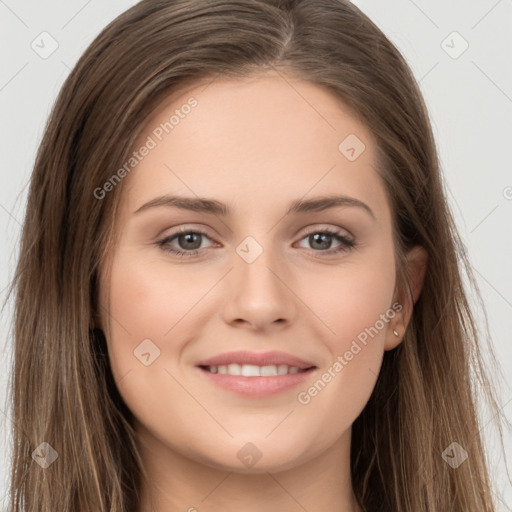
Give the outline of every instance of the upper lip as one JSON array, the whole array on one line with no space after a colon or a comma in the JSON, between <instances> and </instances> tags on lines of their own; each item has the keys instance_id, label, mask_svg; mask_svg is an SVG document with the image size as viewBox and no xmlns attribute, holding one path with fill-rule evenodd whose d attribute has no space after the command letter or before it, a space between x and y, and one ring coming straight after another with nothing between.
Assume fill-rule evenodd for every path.
<instances>
[{"instance_id":1,"label":"upper lip","mask_svg":"<svg viewBox=\"0 0 512 512\"><path fill-rule=\"evenodd\" d=\"M284 365L301 369L305 369L316 366L314 364L287 353L279 351L258 352L244 351L227 352L199 362L196 366L220 366L232 364L240 364L238 365L250 364L259 366Z\"/></svg>"}]
</instances>

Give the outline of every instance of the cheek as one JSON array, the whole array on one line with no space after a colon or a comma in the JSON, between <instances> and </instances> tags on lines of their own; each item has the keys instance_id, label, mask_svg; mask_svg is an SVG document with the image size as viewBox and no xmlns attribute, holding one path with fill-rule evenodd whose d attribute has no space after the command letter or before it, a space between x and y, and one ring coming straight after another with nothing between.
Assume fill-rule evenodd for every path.
<instances>
[{"instance_id":1,"label":"cheek","mask_svg":"<svg viewBox=\"0 0 512 512\"><path fill-rule=\"evenodd\" d=\"M382 252L355 265L342 265L319 272L307 274L302 282L304 287L302 293L307 297L307 301L320 319L324 321L325 326L323 338L328 341L330 347L333 351L346 350L351 340L372 327L378 322L377 328L379 333L374 336L379 339L383 339L387 324L379 321L381 317L392 306L395 284L394 258L392 250ZM363 333L360 338L365 338Z\"/></svg>"},{"instance_id":2,"label":"cheek","mask_svg":"<svg viewBox=\"0 0 512 512\"><path fill-rule=\"evenodd\" d=\"M180 270L179 265L174 263L175 268L170 269L170 264L162 259L154 261L141 255L133 254L128 250L120 254L112 269L110 311L116 320L135 336L153 336L157 339L161 339L178 324L186 314L189 320L188 312L199 302L215 281L215 276L203 273Z\"/></svg>"},{"instance_id":3,"label":"cheek","mask_svg":"<svg viewBox=\"0 0 512 512\"><path fill-rule=\"evenodd\" d=\"M336 333L331 339L337 340L338 349L349 348L345 346L349 340L357 339L364 344L365 334L372 333L372 339L383 341L389 319L386 315L392 304L393 292L393 281L384 274L361 273L353 272L350 277L344 279L343 286L338 295L333 301L333 307L335 311L333 329Z\"/></svg>"},{"instance_id":4,"label":"cheek","mask_svg":"<svg viewBox=\"0 0 512 512\"><path fill-rule=\"evenodd\" d=\"M316 275L315 286L309 289L314 291L309 296L311 306L324 323L322 339L328 348L329 360L324 361L324 365L311 386L302 388L297 395L298 402L312 415L324 416L326 421L333 421L335 425L349 427L363 409L373 390L380 368L384 351L384 342L389 323L396 314L393 304L394 285L395 281L394 261L391 250L387 255L382 255L372 264L343 268L331 273L331 278L321 286L323 277Z\"/></svg>"},{"instance_id":5,"label":"cheek","mask_svg":"<svg viewBox=\"0 0 512 512\"><path fill-rule=\"evenodd\" d=\"M158 263L145 260L128 249L119 251L112 266L110 280L104 289L110 289L110 303L103 308L103 312L110 311L108 343L109 353L113 372L116 379L131 370L137 371L142 366L136 358L140 348L144 347L144 353L150 352L151 360L156 357L154 366L158 366L173 358L180 349L180 339L186 339L187 333L182 331L188 324L190 308L198 301L208 288L207 284L194 282L190 275L185 276L179 272L173 272L172 279ZM179 337L173 337L173 330L181 332ZM170 338L174 339L172 345L167 342ZM173 347L172 353L168 347ZM186 316L186 321L181 320Z\"/></svg>"}]
</instances>

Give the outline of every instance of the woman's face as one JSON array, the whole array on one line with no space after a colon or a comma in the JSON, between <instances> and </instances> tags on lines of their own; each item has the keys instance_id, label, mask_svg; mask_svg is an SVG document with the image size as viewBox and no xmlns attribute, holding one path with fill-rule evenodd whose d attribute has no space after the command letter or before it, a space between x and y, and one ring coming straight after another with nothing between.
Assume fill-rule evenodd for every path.
<instances>
[{"instance_id":1,"label":"woman's face","mask_svg":"<svg viewBox=\"0 0 512 512\"><path fill-rule=\"evenodd\" d=\"M375 143L369 131L332 94L313 84L269 74L242 80L215 80L210 85L193 87L162 107L150 118L134 149L138 152L118 175L126 180L117 217L119 241L111 255L111 273L103 271L101 284L102 324L106 334L112 370L123 399L133 413L140 438L160 456L178 457L240 472L279 471L295 466L350 443L350 427L368 401L377 378L384 350L393 348L400 340L392 330L404 331L395 293L395 266L390 209L383 184L375 169Z\"/></svg>"}]
</instances>

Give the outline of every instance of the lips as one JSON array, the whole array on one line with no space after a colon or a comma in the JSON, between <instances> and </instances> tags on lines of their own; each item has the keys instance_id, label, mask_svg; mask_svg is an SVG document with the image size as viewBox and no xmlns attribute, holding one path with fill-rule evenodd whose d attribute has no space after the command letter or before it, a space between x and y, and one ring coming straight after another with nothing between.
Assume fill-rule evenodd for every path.
<instances>
[{"instance_id":1,"label":"lips","mask_svg":"<svg viewBox=\"0 0 512 512\"><path fill-rule=\"evenodd\" d=\"M260 353L247 351L234 351L215 356L199 362L196 366L203 367L212 367L227 366L231 364L243 365L268 366L276 366L285 365L289 367L295 367L300 370L304 370L315 367L314 363L299 358L290 354L278 351L273 351Z\"/></svg>"},{"instance_id":2,"label":"lips","mask_svg":"<svg viewBox=\"0 0 512 512\"><path fill-rule=\"evenodd\" d=\"M196 366L200 372L201 378L227 391L250 398L262 398L281 393L303 383L315 373L317 366L313 363L283 352L275 351L261 353L245 351L238 351L225 353L199 362Z\"/></svg>"}]
</instances>

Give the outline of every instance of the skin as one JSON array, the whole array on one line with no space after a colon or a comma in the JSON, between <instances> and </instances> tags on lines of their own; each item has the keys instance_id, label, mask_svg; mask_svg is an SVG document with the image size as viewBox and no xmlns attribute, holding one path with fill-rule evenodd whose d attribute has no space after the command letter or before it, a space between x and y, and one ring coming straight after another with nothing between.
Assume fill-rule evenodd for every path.
<instances>
[{"instance_id":1,"label":"skin","mask_svg":"<svg viewBox=\"0 0 512 512\"><path fill-rule=\"evenodd\" d=\"M352 489L349 462L351 426L364 407L374 387L384 352L400 344L411 310L404 306L307 405L298 402L297 393L308 389L350 346L360 333L371 326L396 302L405 303L396 288L395 261L390 208L383 183L375 170L375 142L371 134L334 95L318 86L271 72L240 80L218 79L208 85L196 84L157 109L148 120L136 148L192 96L199 102L125 178L116 220L119 239L103 269L100 286L101 327L105 330L112 369L120 393L136 419L135 426L148 477L142 488L142 511L240 511L359 511ZM194 366L202 359L233 350L281 350L313 362L317 367L306 383L268 398L246 398L215 386ZM229 206L234 212L228 217L162 205L133 213L144 204L164 194L215 199ZM373 215L360 206L345 206L314 212L285 215L289 202L327 195L345 195L366 203ZM205 232L198 255L181 258L165 251L157 242L181 228ZM425 268L425 254L417 248L409 253L409 274L414 297L419 295ZM323 246L306 235L323 232L327 227L355 240L356 246L334 254L341 244L333 237ZM349 134L355 134L367 147L355 161L349 161L337 148ZM133 353L146 338L159 348L160 356L146 367ZM250 265L235 250L250 235L264 250ZM256 446L262 458L249 468L236 454L249 442ZM191 242L175 236L166 246L187 251Z\"/></svg>"}]
</instances>

